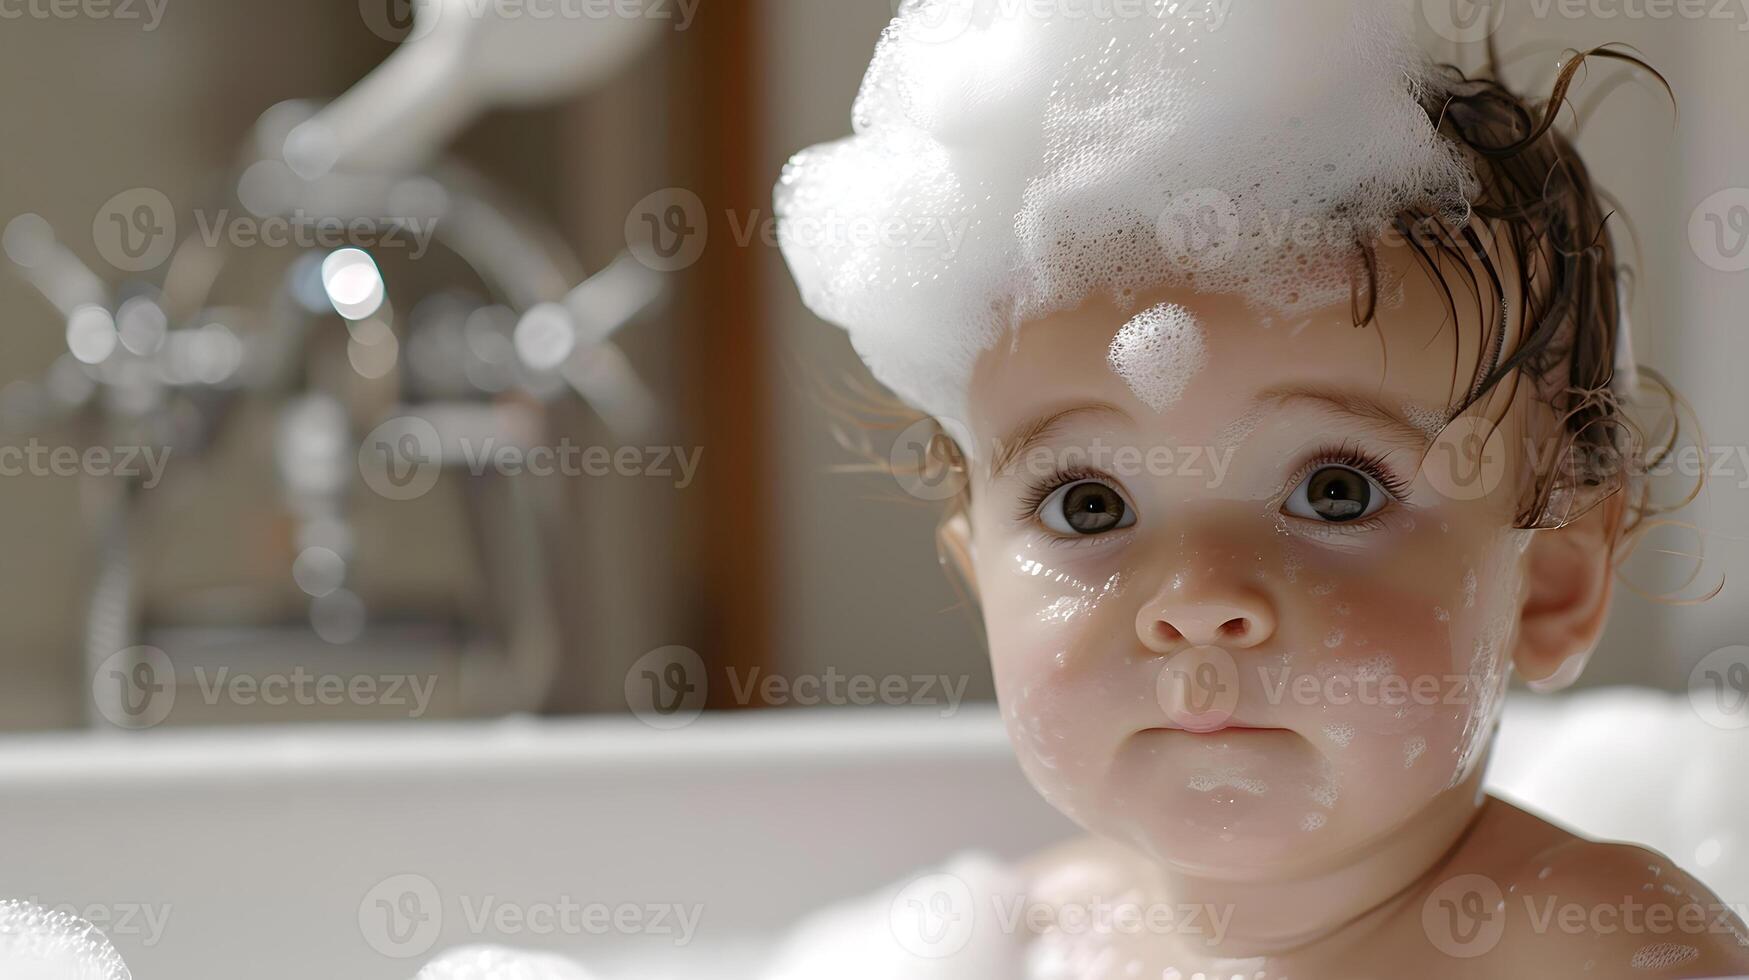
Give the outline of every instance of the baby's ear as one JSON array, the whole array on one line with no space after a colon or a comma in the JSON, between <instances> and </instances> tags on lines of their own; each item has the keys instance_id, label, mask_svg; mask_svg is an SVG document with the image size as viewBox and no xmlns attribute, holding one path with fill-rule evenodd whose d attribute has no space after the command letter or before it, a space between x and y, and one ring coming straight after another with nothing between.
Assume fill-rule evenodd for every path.
<instances>
[{"instance_id":1,"label":"baby's ear","mask_svg":"<svg viewBox=\"0 0 1749 980\"><path fill-rule=\"evenodd\" d=\"M1560 690L1576 680L1599 641L1609 613L1613 586L1613 546L1622 515L1622 495L1616 494L1573 523L1557 529L1535 531L1529 548L1525 593L1514 656L1515 667L1534 691L1545 692Z\"/></svg>"},{"instance_id":2,"label":"baby's ear","mask_svg":"<svg viewBox=\"0 0 1749 980\"><path fill-rule=\"evenodd\" d=\"M969 516L962 510L942 524L938 531L938 542L941 553L947 561L951 562L975 601L979 599Z\"/></svg>"}]
</instances>

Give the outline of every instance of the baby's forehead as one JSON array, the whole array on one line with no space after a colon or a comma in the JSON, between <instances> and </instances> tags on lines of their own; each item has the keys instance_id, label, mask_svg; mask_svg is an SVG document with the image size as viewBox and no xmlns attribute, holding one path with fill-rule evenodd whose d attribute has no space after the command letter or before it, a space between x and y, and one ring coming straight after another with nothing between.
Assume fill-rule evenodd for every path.
<instances>
[{"instance_id":1,"label":"baby's forehead","mask_svg":"<svg viewBox=\"0 0 1749 980\"><path fill-rule=\"evenodd\" d=\"M1155 422L1179 439L1207 439L1246 415L1270 409L1310 408L1317 399L1347 399L1356 411L1385 410L1436 430L1473 371L1474 352L1467 349L1442 300L1413 288L1402 288L1380 312L1377 322L1356 326L1349 306L1332 307L1295 317L1273 317L1236 297L1173 289L1137 297L1133 305L1101 300L1021 326L1009 340L980 356L967 397L971 428L982 438L995 438L1041 413L1084 404L1112 405L1141 425Z\"/></svg>"}]
</instances>

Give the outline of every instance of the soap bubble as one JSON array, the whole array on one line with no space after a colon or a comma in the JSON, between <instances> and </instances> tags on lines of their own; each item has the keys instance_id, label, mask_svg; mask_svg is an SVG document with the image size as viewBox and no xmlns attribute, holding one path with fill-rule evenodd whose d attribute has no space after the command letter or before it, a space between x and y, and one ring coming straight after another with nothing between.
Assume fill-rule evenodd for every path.
<instances>
[{"instance_id":1,"label":"soap bubble","mask_svg":"<svg viewBox=\"0 0 1749 980\"><path fill-rule=\"evenodd\" d=\"M0 900L0 976L10 980L131 980L131 972L101 930L89 922L65 912L50 910L22 900Z\"/></svg>"}]
</instances>

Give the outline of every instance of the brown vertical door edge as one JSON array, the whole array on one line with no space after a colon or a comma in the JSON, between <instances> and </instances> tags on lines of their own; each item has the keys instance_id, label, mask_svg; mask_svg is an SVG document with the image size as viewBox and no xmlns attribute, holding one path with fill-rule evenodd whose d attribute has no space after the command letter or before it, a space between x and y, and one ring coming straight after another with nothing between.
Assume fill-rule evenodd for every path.
<instances>
[{"instance_id":1,"label":"brown vertical door edge","mask_svg":"<svg viewBox=\"0 0 1749 980\"><path fill-rule=\"evenodd\" d=\"M770 670L773 665L772 622L776 552L769 508L768 340L762 327L761 251L766 247L757 234L742 244L727 216L732 214L741 227L769 215L773 175L762 173L761 3L756 0L704 0L676 65L682 76L675 119L690 119L690 133L675 134L688 157L679 168L703 201L710 224L708 245L699 264L683 276L693 357L686 367L691 414L704 452L700 470L698 580L703 604L699 651L710 671L709 706L715 708L747 707L735 704L725 671Z\"/></svg>"}]
</instances>

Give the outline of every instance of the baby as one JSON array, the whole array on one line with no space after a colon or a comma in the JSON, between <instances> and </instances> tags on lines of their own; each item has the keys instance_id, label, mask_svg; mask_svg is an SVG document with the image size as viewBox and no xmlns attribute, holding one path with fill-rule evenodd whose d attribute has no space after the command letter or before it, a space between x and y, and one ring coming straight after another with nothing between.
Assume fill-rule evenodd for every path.
<instances>
[{"instance_id":1,"label":"baby","mask_svg":"<svg viewBox=\"0 0 1749 980\"><path fill-rule=\"evenodd\" d=\"M941 542L982 610L1002 712L1024 771L1043 796L1090 835L1010 869L974 858L868 903L828 913L800 934L775 977L1107 978L1696 977L1749 973L1749 938L1726 906L1663 856L1633 846L1590 841L1485 794L1481 780L1511 670L1543 690L1573 681L1607 621L1617 545L1648 508L1624 405L1640 395L1605 217L1578 156L1550 122L1583 58L1570 59L1547 106L1433 63L1416 47L1408 4L1139 0L1127 5L907 1L882 40L854 110L856 137L798 154L777 189L785 255L811 309L845 328L878 379L939 426L930 461L964 479Z\"/></svg>"}]
</instances>

